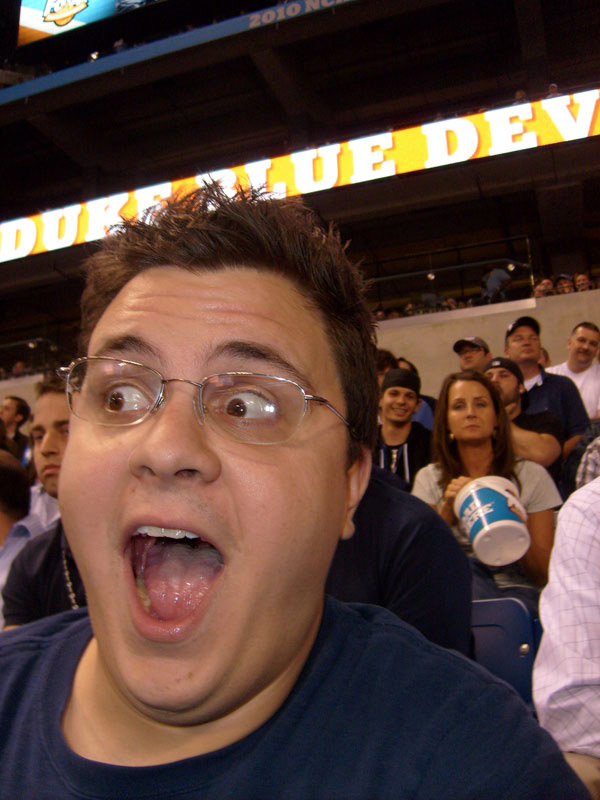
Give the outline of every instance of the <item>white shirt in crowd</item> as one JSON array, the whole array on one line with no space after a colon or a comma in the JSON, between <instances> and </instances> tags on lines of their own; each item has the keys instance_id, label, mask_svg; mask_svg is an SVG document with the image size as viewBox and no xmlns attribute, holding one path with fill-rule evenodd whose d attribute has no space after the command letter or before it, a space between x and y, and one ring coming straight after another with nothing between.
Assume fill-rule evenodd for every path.
<instances>
[{"instance_id":1,"label":"white shirt in crowd","mask_svg":"<svg viewBox=\"0 0 600 800\"><path fill-rule=\"evenodd\" d=\"M573 372L568 366L567 361L555 366L548 367L546 371L551 373L565 376L571 379L577 386L590 419L600 416L600 364L596 363L592 364L589 368L578 373Z\"/></svg>"},{"instance_id":2,"label":"white shirt in crowd","mask_svg":"<svg viewBox=\"0 0 600 800\"><path fill-rule=\"evenodd\" d=\"M554 546L551 555L548 584L541 594L540 617L544 632L534 667L533 682L534 699L540 724L550 732L563 751L581 753L600 758L600 477L571 494L559 513Z\"/></svg>"},{"instance_id":3,"label":"white shirt in crowd","mask_svg":"<svg viewBox=\"0 0 600 800\"><path fill-rule=\"evenodd\" d=\"M57 499L48 494L43 487L41 483L37 483L30 489L30 515L36 515L40 521L42 530L46 530L54 526L58 521L60 514Z\"/></svg>"}]
</instances>

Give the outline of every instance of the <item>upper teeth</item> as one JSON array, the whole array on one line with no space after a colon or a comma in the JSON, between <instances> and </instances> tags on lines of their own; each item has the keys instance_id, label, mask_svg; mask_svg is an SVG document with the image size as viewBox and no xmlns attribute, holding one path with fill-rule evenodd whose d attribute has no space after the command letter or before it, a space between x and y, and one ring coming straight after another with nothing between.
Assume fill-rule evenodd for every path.
<instances>
[{"instance_id":1,"label":"upper teeth","mask_svg":"<svg viewBox=\"0 0 600 800\"><path fill-rule=\"evenodd\" d=\"M180 529L167 528L149 525L139 527L137 533L157 537L167 537L177 539L187 538L191 539L195 539L199 538L195 533Z\"/></svg>"}]
</instances>

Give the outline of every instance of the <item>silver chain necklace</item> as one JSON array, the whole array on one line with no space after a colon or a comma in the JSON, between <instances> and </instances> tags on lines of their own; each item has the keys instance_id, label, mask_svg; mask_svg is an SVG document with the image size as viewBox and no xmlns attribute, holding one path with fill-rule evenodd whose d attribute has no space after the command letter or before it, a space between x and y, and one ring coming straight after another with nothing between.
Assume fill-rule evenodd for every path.
<instances>
[{"instance_id":1,"label":"silver chain necklace","mask_svg":"<svg viewBox=\"0 0 600 800\"><path fill-rule=\"evenodd\" d=\"M61 548L63 571L71 607L71 609L79 609L80 607L77 602L67 562L66 552L65 548Z\"/></svg>"}]
</instances>

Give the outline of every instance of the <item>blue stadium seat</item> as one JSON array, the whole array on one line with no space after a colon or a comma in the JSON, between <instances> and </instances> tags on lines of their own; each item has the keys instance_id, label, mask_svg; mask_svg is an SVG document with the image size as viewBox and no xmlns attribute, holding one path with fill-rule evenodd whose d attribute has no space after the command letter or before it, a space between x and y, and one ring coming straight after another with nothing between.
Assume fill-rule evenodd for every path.
<instances>
[{"instance_id":1,"label":"blue stadium seat","mask_svg":"<svg viewBox=\"0 0 600 800\"><path fill-rule=\"evenodd\" d=\"M475 660L491 672L513 686L532 709L532 671L538 639L535 634L534 619L524 603L516 598L507 597L497 599L475 600L472 604L472 626Z\"/></svg>"}]
</instances>

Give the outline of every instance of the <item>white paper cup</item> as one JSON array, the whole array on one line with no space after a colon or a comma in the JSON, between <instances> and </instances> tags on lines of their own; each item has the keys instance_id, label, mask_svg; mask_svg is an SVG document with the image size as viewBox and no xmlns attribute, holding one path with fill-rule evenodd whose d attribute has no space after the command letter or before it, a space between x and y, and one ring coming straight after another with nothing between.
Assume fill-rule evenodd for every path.
<instances>
[{"instance_id":1,"label":"white paper cup","mask_svg":"<svg viewBox=\"0 0 600 800\"><path fill-rule=\"evenodd\" d=\"M460 527L469 538L475 556L482 562L490 566L502 566L519 560L527 551L530 545L530 536L525 522L527 515L520 501L516 486L507 479L492 475L472 480L463 487L457 495L454 502L454 511L459 521Z\"/></svg>"}]
</instances>

